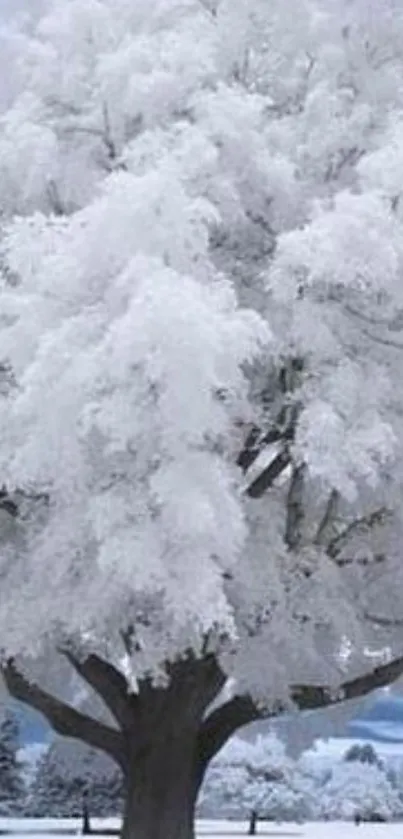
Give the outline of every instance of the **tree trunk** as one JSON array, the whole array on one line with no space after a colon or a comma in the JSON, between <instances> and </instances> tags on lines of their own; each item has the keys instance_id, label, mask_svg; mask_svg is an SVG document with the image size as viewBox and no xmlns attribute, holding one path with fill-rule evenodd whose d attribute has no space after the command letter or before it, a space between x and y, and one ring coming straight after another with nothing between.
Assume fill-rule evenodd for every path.
<instances>
[{"instance_id":1,"label":"tree trunk","mask_svg":"<svg viewBox=\"0 0 403 839\"><path fill-rule=\"evenodd\" d=\"M188 732L182 732L179 713L174 723L176 728L175 737L166 732L166 738L155 745L145 754L133 757L133 761L126 774L126 797L122 833L122 839L194 839L194 817L196 800L201 780L197 771L195 757L196 737L191 738Z\"/></svg>"},{"instance_id":2,"label":"tree trunk","mask_svg":"<svg viewBox=\"0 0 403 839\"><path fill-rule=\"evenodd\" d=\"M128 732L125 770L126 798L122 834L122 839L193 839L195 808L197 797L207 765L212 756L208 751L207 744L212 748L212 738L210 730L207 737L203 736L205 711L217 695L225 680L213 657L209 656L200 660L189 658L169 666L170 681L166 687L156 687L148 680L139 683L139 692L133 699L133 736Z\"/></svg>"},{"instance_id":3,"label":"tree trunk","mask_svg":"<svg viewBox=\"0 0 403 839\"><path fill-rule=\"evenodd\" d=\"M89 812L88 801L88 795L86 792L83 796L82 822L82 835L89 835L91 832L91 828Z\"/></svg>"},{"instance_id":4,"label":"tree trunk","mask_svg":"<svg viewBox=\"0 0 403 839\"><path fill-rule=\"evenodd\" d=\"M257 831L256 832L257 820L257 812L254 810L252 810L250 817L248 832L249 837L250 836L255 836Z\"/></svg>"}]
</instances>

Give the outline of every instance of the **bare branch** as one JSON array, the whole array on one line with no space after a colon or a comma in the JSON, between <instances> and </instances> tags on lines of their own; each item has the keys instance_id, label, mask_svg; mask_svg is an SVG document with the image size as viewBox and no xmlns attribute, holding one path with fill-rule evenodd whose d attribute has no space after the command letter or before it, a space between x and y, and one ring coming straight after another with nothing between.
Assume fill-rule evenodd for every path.
<instances>
[{"instance_id":1,"label":"bare branch","mask_svg":"<svg viewBox=\"0 0 403 839\"><path fill-rule=\"evenodd\" d=\"M262 435L261 431L257 426L253 425L247 435L246 439L237 459L237 465L245 472L249 469L260 453L262 448Z\"/></svg>"},{"instance_id":2,"label":"bare branch","mask_svg":"<svg viewBox=\"0 0 403 839\"><path fill-rule=\"evenodd\" d=\"M361 676L343 683L336 695L328 688L321 686L295 686L292 690L292 699L301 710L307 710L325 707L342 702L362 697L377 689L387 686L398 679L403 675L403 656L377 667Z\"/></svg>"},{"instance_id":3,"label":"bare branch","mask_svg":"<svg viewBox=\"0 0 403 839\"><path fill-rule=\"evenodd\" d=\"M390 325L390 319L382 317L377 317L366 313L356 308L350 304L345 303L344 308L347 313L372 326L385 326L387 329Z\"/></svg>"},{"instance_id":4,"label":"bare branch","mask_svg":"<svg viewBox=\"0 0 403 839\"><path fill-rule=\"evenodd\" d=\"M375 334L361 323L357 324L357 326L360 330L362 334L370 340L383 346L394 349L403 350L403 341L398 341L394 339L381 336Z\"/></svg>"},{"instance_id":5,"label":"bare branch","mask_svg":"<svg viewBox=\"0 0 403 839\"><path fill-rule=\"evenodd\" d=\"M261 719L276 716L287 710L286 704L281 704L266 710L258 706L250 696L236 696L218 708L204 721L199 734L198 753L200 761L203 765L214 757L230 736L240 727ZM298 685L291 688L291 699L300 710L313 710L327 707L338 703L363 697L373 691L386 686L400 678L403 674L403 657L399 657L387 663L381 665L366 673L342 684L336 694L329 687L313 685Z\"/></svg>"},{"instance_id":6,"label":"bare branch","mask_svg":"<svg viewBox=\"0 0 403 839\"><path fill-rule=\"evenodd\" d=\"M364 619L368 621L381 627L388 628L398 628L403 626L403 618L399 618L387 617L373 614L367 611L365 611L363 615Z\"/></svg>"},{"instance_id":7,"label":"bare branch","mask_svg":"<svg viewBox=\"0 0 403 839\"><path fill-rule=\"evenodd\" d=\"M383 525L392 516L392 512L384 506L367 515L353 521L347 526L328 544L327 551L328 556L333 559L337 558L351 538L358 534L365 534L374 527Z\"/></svg>"},{"instance_id":8,"label":"bare branch","mask_svg":"<svg viewBox=\"0 0 403 839\"><path fill-rule=\"evenodd\" d=\"M286 432L277 425L269 428L267 433L263 434L257 426L253 426L248 434L243 447L238 456L237 460L237 464L245 473L251 467L266 446L269 446L284 439L288 439Z\"/></svg>"},{"instance_id":9,"label":"bare branch","mask_svg":"<svg viewBox=\"0 0 403 839\"><path fill-rule=\"evenodd\" d=\"M304 497L306 466L303 464L294 468L293 471L287 496L286 507L286 519L285 542L290 550L295 550L301 545L303 538L303 527L305 518Z\"/></svg>"},{"instance_id":10,"label":"bare branch","mask_svg":"<svg viewBox=\"0 0 403 839\"><path fill-rule=\"evenodd\" d=\"M402 312L399 311L397 315L392 319L378 317L366 314L350 304L344 303L344 311L358 322L356 325L365 336L370 340L383 346L399 350L403 350L403 342L385 336L375 334L368 326L373 328L382 327L390 332L401 332L403 326L402 321ZM398 198L392 199L392 210L396 210Z\"/></svg>"},{"instance_id":11,"label":"bare branch","mask_svg":"<svg viewBox=\"0 0 403 839\"><path fill-rule=\"evenodd\" d=\"M332 490L329 496L326 506L324 514L319 524L314 541L314 544L319 547L325 547L331 540L332 533L336 518L340 499L340 493L336 490Z\"/></svg>"},{"instance_id":12,"label":"bare branch","mask_svg":"<svg viewBox=\"0 0 403 839\"><path fill-rule=\"evenodd\" d=\"M66 215L66 210L60 197L59 191L56 183L52 178L48 184L47 189L47 193L50 204L52 210L55 215L61 217Z\"/></svg>"},{"instance_id":13,"label":"bare branch","mask_svg":"<svg viewBox=\"0 0 403 839\"><path fill-rule=\"evenodd\" d=\"M203 723L200 730L198 740L198 757L205 766L223 746L231 735L239 728L259 719L264 715L250 696L236 696L212 712Z\"/></svg>"},{"instance_id":14,"label":"bare branch","mask_svg":"<svg viewBox=\"0 0 403 839\"><path fill-rule=\"evenodd\" d=\"M287 449L277 455L271 462L268 467L261 472L258 476L246 489L246 493L250 498L257 499L263 496L264 493L272 486L274 482L291 463L291 457Z\"/></svg>"},{"instance_id":15,"label":"bare branch","mask_svg":"<svg viewBox=\"0 0 403 839\"><path fill-rule=\"evenodd\" d=\"M279 443L281 448L273 457L269 464L264 468L258 476L251 481L246 490L246 494L255 499L260 498L273 484L291 462L290 447L295 438L295 433L301 406L295 396L299 386L304 366L303 360L298 357L291 357L285 360L278 373L276 385L278 393L282 395L282 402L280 410L270 424L268 431L264 433L256 426L252 426L237 460L238 465L246 472L264 450L275 443Z\"/></svg>"},{"instance_id":16,"label":"bare branch","mask_svg":"<svg viewBox=\"0 0 403 839\"><path fill-rule=\"evenodd\" d=\"M345 166L355 166L364 155L365 151L356 147L352 147L351 149L340 149L338 155L333 155L333 157L329 162L324 178L326 183L336 180L340 175Z\"/></svg>"},{"instance_id":17,"label":"bare branch","mask_svg":"<svg viewBox=\"0 0 403 839\"><path fill-rule=\"evenodd\" d=\"M1 671L11 696L17 700L26 704L40 713L45 717L54 731L61 735L81 740L92 747L106 752L118 763L123 767L124 759L124 742L120 733L90 717L76 710L67 704L53 696L23 675L15 666L12 660L1 667Z\"/></svg>"},{"instance_id":18,"label":"bare branch","mask_svg":"<svg viewBox=\"0 0 403 839\"><path fill-rule=\"evenodd\" d=\"M96 655L92 654L82 659L76 655L68 648L63 648L58 651L64 656L79 675L101 698L121 728L126 729L133 727L133 715L130 711L130 701L126 679L115 667Z\"/></svg>"},{"instance_id":19,"label":"bare branch","mask_svg":"<svg viewBox=\"0 0 403 839\"><path fill-rule=\"evenodd\" d=\"M339 568L355 565L363 567L374 567L385 563L387 558L385 554L381 553L377 553L372 556L368 555L356 557L352 556L341 557L337 557L335 561Z\"/></svg>"},{"instance_id":20,"label":"bare branch","mask_svg":"<svg viewBox=\"0 0 403 839\"><path fill-rule=\"evenodd\" d=\"M376 343L380 344L384 346L396 349L403 350L403 342L395 341L397 340L377 336L372 333L367 329L361 328L361 331L370 339Z\"/></svg>"}]
</instances>

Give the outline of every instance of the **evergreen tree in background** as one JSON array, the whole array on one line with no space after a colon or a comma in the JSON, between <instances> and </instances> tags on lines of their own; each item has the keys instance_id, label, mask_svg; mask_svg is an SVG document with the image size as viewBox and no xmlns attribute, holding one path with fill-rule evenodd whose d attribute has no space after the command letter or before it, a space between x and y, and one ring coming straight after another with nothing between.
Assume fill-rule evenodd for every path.
<instances>
[{"instance_id":1,"label":"evergreen tree in background","mask_svg":"<svg viewBox=\"0 0 403 839\"><path fill-rule=\"evenodd\" d=\"M121 814L122 806L122 780L121 775L111 760L101 753L69 740L55 739L38 763L36 773L30 791L28 810L29 816L58 818L81 817L85 796L90 816L108 817Z\"/></svg>"},{"instance_id":2,"label":"evergreen tree in background","mask_svg":"<svg viewBox=\"0 0 403 839\"><path fill-rule=\"evenodd\" d=\"M0 815L18 816L24 811L25 803L25 786L23 772L23 765L18 758L19 744L19 728L18 719L15 713L9 709L5 709L0 722Z\"/></svg>"}]
</instances>

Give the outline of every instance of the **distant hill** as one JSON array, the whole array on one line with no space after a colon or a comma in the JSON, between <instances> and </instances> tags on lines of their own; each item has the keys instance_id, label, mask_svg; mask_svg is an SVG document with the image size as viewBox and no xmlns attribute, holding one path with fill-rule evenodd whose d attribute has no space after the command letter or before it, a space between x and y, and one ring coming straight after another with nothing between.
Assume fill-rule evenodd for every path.
<instances>
[{"instance_id":1,"label":"distant hill","mask_svg":"<svg viewBox=\"0 0 403 839\"><path fill-rule=\"evenodd\" d=\"M285 740L290 754L297 755L311 747L314 742L320 739L337 738L368 740L378 742L402 744L402 756L403 754L403 696L398 693L381 691L363 699L338 705L326 710L298 713L272 721L264 721L256 723L242 730L242 735L247 739L253 739L259 733L263 733L271 728L275 728L281 738Z\"/></svg>"},{"instance_id":2,"label":"distant hill","mask_svg":"<svg viewBox=\"0 0 403 839\"><path fill-rule=\"evenodd\" d=\"M391 693L382 695L365 708L364 712L357 717L352 719L348 724L347 729L349 736L356 737L363 739L367 738L380 742L387 742L402 743L402 752L403 750L403 697Z\"/></svg>"}]
</instances>

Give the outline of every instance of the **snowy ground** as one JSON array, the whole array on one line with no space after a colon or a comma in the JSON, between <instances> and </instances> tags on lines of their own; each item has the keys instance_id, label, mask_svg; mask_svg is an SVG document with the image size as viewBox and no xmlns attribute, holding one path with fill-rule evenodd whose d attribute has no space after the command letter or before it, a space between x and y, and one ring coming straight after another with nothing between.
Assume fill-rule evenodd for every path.
<instances>
[{"instance_id":1,"label":"snowy ground","mask_svg":"<svg viewBox=\"0 0 403 839\"><path fill-rule=\"evenodd\" d=\"M353 824L335 822L333 823L316 823L300 825L286 824L282 825L270 824L260 824L257 836L272 837L279 839L326 839L403 839L403 824L363 824L357 827ZM51 839L51 836L80 835L80 819L44 819L38 820L26 819L22 820L0 819L0 835L6 833L12 834L13 839L23 839L27 836L35 836L35 839ZM216 839L244 836L248 833L246 823L236 822L203 820L198 822L197 827L198 836ZM111 828L116 829L119 823L114 819L109 820L93 820L93 826L98 830Z\"/></svg>"}]
</instances>

